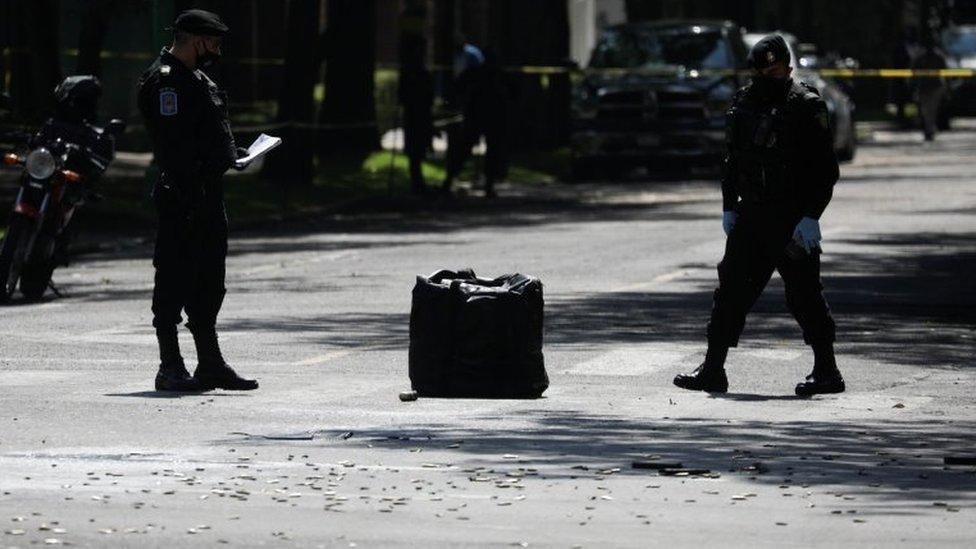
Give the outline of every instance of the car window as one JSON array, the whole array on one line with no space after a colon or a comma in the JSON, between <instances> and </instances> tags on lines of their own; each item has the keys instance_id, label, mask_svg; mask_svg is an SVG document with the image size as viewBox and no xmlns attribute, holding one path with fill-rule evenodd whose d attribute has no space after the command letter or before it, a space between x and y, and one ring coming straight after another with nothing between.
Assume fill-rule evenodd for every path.
<instances>
[{"instance_id":1,"label":"car window","mask_svg":"<svg viewBox=\"0 0 976 549\"><path fill-rule=\"evenodd\" d=\"M976 55L976 28L956 28L956 29L947 29L943 35L943 41L946 51L952 55L959 57Z\"/></svg>"},{"instance_id":2,"label":"car window","mask_svg":"<svg viewBox=\"0 0 976 549\"><path fill-rule=\"evenodd\" d=\"M656 66L682 66L689 69L725 69L734 68L733 56L729 45L720 32L694 32L690 29L679 31L668 31L664 32L645 29L612 29L605 33L594 50L590 67L599 68L634 68Z\"/></svg>"}]
</instances>

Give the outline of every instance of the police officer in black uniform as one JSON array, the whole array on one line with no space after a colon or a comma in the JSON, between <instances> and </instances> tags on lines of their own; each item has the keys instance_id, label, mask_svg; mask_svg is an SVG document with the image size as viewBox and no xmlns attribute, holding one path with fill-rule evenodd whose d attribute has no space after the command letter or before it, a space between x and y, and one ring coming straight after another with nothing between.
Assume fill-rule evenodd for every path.
<instances>
[{"instance_id":1,"label":"police officer in black uniform","mask_svg":"<svg viewBox=\"0 0 976 549\"><path fill-rule=\"evenodd\" d=\"M475 46L459 39L455 62L456 78L452 89L453 103L461 108L464 122L448 131L448 144L446 174L442 187L442 194L450 195L453 183L472 154L472 149L484 135L486 149L484 161L485 195L488 199L496 197L495 182L505 177L507 170L507 94L496 56L485 53Z\"/></svg>"},{"instance_id":2,"label":"police officer in black uniform","mask_svg":"<svg viewBox=\"0 0 976 549\"><path fill-rule=\"evenodd\" d=\"M728 349L737 345L748 312L759 297L775 270L779 271L785 286L787 305L801 327L805 343L812 346L815 357L813 372L794 389L798 396L844 392L845 384L834 358L835 325L822 292L820 276L820 218L832 196L833 187L839 176L825 104L814 87L792 80L789 50L782 36L773 35L763 38L749 53L749 62L754 71L752 82L737 93L728 113L728 153L722 185L723 201L723 225L727 235L725 254L718 268L719 279L708 329L708 349L704 362L692 374L676 376L674 384L684 389L723 393L729 388L724 366Z\"/></svg>"},{"instance_id":3,"label":"police officer in black uniform","mask_svg":"<svg viewBox=\"0 0 976 549\"><path fill-rule=\"evenodd\" d=\"M399 43L400 55L400 65L398 95L399 102L403 107L404 152L408 159L411 190L414 194L424 195L427 190L422 170L423 162L431 145L434 129L432 111L435 93L432 75L426 67L427 42L424 36L426 17L426 10L421 3L409 3L400 19L401 35Z\"/></svg>"},{"instance_id":4,"label":"police officer in black uniform","mask_svg":"<svg viewBox=\"0 0 976 549\"><path fill-rule=\"evenodd\" d=\"M214 389L249 390L258 388L257 381L240 378L226 363L219 348L215 326L225 293L225 261L227 250L227 221L223 198L222 176L241 155L230 129L226 94L201 70L220 58L222 37L230 30L217 15L203 10L189 10L180 14L173 25L174 39L172 46L162 50L159 57L140 78L138 89L138 105L152 140L156 160L162 171L152 193L158 214L158 231L154 257L155 283L152 307L161 360L155 383L157 391L205 391ZM178 344L177 330L185 310L197 350L198 366L192 378L185 367Z\"/></svg>"}]
</instances>

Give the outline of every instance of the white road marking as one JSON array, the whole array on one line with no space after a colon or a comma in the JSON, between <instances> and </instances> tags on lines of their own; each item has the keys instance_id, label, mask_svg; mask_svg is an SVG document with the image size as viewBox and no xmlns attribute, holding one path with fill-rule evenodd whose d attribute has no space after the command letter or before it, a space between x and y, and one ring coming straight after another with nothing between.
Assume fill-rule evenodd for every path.
<instances>
[{"instance_id":1,"label":"white road marking","mask_svg":"<svg viewBox=\"0 0 976 549\"><path fill-rule=\"evenodd\" d=\"M299 361L293 363L294 366L313 366L322 364L327 362L345 357L360 352L364 352L371 349L368 347L356 347L358 348L344 349L335 351L315 356Z\"/></svg>"},{"instance_id":2,"label":"white road marking","mask_svg":"<svg viewBox=\"0 0 976 549\"><path fill-rule=\"evenodd\" d=\"M689 269L680 269L660 275L648 281L612 288L610 291L614 293L619 293L639 291L649 289L661 284L674 281L689 275L693 271Z\"/></svg>"},{"instance_id":3,"label":"white road marking","mask_svg":"<svg viewBox=\"0 0 976 549\"><path fill-rule=\"evenodd\" d=\"M578 364L570 369L567 373L578 375L619 376L633 376L646 375L685 362L688 357L702 352L701 346L682 344L660 343L654 343L645 345L636 345L612 350L597 357ZM690 360L689 365L696 361Z\"/></svg>"},{"instance_id":4,"label":"white road marking","mask_svg":"<svg viewBox=\"0 0 976 549\"><path fill-rule=\"evenodd\" d=\"M792 361L804 355L803 351L794 349L760 348L753 348L749 349L740 349L737 354L747 355L757 358L769 360L788 361Z\"/></svg>"},{"instance_id":5,"label":"white road marking","mask_svg":"<svg viewBox=\"0 0 976 549\"><path fill-rule=\"evenodd\" d=\"M318 263L334 261L351 257L356 255L356 251L346 251L332 252L312 255L312 257L302 259L281 261L274 263L256 266L246 270L240 271L232 271L229 273L233 278L246 277L266 272L280 269L300 267Z\"/></svg>"},{"instance_id":6,"label":"white road marking","mask_svg":"<svg viewBox=\"0 0 976 549\"><path fill-rule=\"evenodd\" d=\"M683 268L659 275L648 281L611 288L610 292L619 293L649 290L661 284L665 284L688 276L697 270L705 270L703 269L693 269ZM837 226L821 231L824 237L843 233L849 230L849 227L843 226ZM708 243L696 246L692 249L698 249L712 246L714 244L710 242ZM707 270L712 271L711 266Z\"/></svg>"}]
</instances>

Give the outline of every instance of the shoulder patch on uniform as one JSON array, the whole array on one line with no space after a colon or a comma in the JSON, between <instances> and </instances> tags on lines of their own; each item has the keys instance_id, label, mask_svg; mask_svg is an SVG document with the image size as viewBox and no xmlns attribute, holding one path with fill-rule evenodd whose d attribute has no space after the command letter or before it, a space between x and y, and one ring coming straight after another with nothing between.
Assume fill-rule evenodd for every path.
<instances>
[{"instance_id":1,"label":"shoulder patch on uniform","mask_svg":"<svg viewBox=\"0 0 976 549\"><path fill-rule=\"evenodd\" d=\"M172 116L178 114L178 97L176 91L170 88L167 88L160 91L159 98L160 114L164 116Z\"/></svg>"},{"instance_id":2,"label":"shoulder patch on uniform","mask_svg":"<svg viewBox=\"0 0 976 549\"><path fill-rule=\"evenodd\" d=\"M160 74L164 76L168 76L170 74L171 70L171 66L167 65L161 65L159 68Z\"/></svg>"}]
</instances>

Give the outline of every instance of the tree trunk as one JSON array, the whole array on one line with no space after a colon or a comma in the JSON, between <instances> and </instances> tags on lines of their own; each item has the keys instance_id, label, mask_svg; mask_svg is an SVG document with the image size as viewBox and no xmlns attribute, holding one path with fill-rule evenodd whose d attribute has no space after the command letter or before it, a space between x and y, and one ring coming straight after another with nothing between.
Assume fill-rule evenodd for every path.
<instances>
[{"instance_id":1,"label":"tree trunk","mask_svg":"<svg viewBox=\"0 0 976 549\"><path fill-rule=\"evenodd\" d=\"M34 0L30 2L19 2L14 4L13 12L14 20L22 23L13 26L15 51L11 65L12 79L11 88L15 109L29 121L36 121L47 115L53 106L53 91L61 79L61 70L59 57L59 3L55 0Z\"/></svg>"},{"instance_id":2,"label":"tree trunk","mask_svg":"<svg viewBox=\"0 0 976 549\"><path fill-rule=\"evenodd\" d=\"M540 65L545 66L562 65L569 59L569 20L567 3L562 0L538 0L531 2L512 0L496 0L491 3L492 30L493 42L487 46L487 54L497 53L500 64L504 66ZM507 75L512 93L510 104L510 135L512 148L550 148L568 141L570 98L570 80L567 74L545 75L511 73Z\"/></svg>"},{"instance_id":3,"label":"tree trunk","mask_svg":"<svg viewBox=\"0 0 976 549\"><path fill-rule=\"evenodd\" d=\"M569 73L553 75L549 78L548 101L550 119L552 131L550 137L552 146L568 145L571 131L570 117L572 86ZM568 65L570 54L569 48L570 40L569 12L567 2L559 0L550 0L547 11L550 17L548 28L548 45L544 62L556 65Z\"/></svg>"},{"instance_id":4,"label":"tree trunk","mask_svg":"<svg viewBox=\"0 0 976 549\"><path fill-rule=\"evenodd\" d=\"M327 0L325 46L325 93L320 118L321 124L336 126L332 128L324 128L320 134L320 154L328 156L338 153L365 153L379 148L374 97L376 58L376 0Z\"/></svg>"},{"instance_id":5,"label":"tree trunk","mask_svg":"<svg viewBox=\"0 0 976 549\"><path fill-rule=\"evenodd\" d=\"M114 7L115 2L111 0L90 0L86 5L79 35L77 64L76 69L77 74L89 74L101 77L101 54L105 35L108 29L108 17L110 12Z\"/></svg>"},{"instance_id":6,"label":"tree trunk","mask_svg":"<svg viewBox=\"0 0 976 549\"><path fill-rule=\"evenodd\" d=\"M454 60L458 27L456 19L457 11L456 0L437 0L432 2L432 56L431 63L436 67L433 71L435 78L435 85L438 95L446 99L453 97L453 76L451 68Z\"/></svg>"},{"instance_id":7,"label":"tree trunk","mask_svg":"<svg viewBox=\"0 0 976 549\"><path fill-rule=\"evenodd\" d=\"M285 63L278 99L277 121L285 125L280 132L283 142L281 147L267 158L262 175L269 179L287 184L306 185L312 181L315 132L310 126L314 121L315 105L313 96L315 84L318 78L320 59L315 49L308 45L317 43L319 32L319 0L287 0L287 39Z\"/></svg>"}]
</instances>

